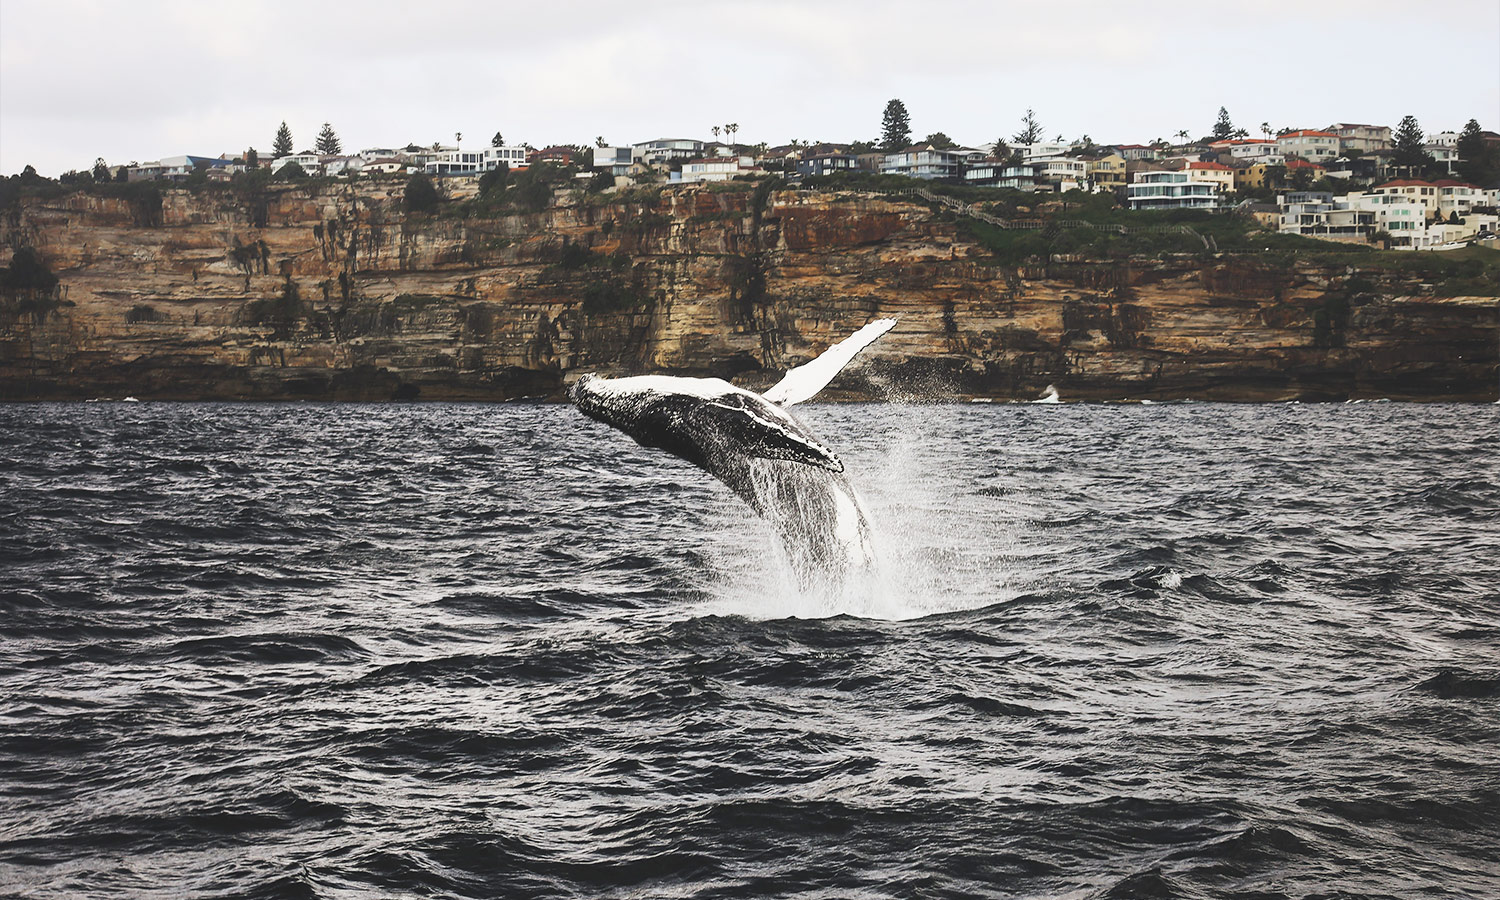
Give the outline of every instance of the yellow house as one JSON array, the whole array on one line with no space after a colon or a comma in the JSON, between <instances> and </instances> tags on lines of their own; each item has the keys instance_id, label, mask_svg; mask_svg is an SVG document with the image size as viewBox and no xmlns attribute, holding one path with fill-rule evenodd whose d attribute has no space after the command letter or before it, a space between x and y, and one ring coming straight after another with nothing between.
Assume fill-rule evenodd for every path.
<instances>
[{"instance_id":1,"label":"yellow house","mask_svg":"<svg viewBox=\"0 0 1500 900\"><path fill-rule=\"evenodd\" d=\"M1184 168L1194 180L1215 182L1219 184L1221 193L1229 193L1234 191L1236 183L1235 170L1228 166L1217 162L1192 161L1187 163Z\"/></svg>"},{"instance_id":2,"label":"yellow house","mask_svg":"<svg viewBox=\"0 0 1500 900\"><path fill-rule=\"evenodd\" d=\"M1245 168L1235 169L1233 173L1235 190L1257 189L1269 187L1273 188L1277 186L1267 174L1272 170L1280 170L1284 168L1280 163L1274 164L1261 162Z\"/></svg>"},{"instance_id":3,"label":"yellow house","mask_svg":"<svg viewBox=\"0 0 1500 900\"><path fill-rule=\"evenodd\" d=\"M1123 190L1127 183L1126 159L1118 153L1087 162L1087 176L1092 182L1096 190Z\"/></svg>"}]
</instances>

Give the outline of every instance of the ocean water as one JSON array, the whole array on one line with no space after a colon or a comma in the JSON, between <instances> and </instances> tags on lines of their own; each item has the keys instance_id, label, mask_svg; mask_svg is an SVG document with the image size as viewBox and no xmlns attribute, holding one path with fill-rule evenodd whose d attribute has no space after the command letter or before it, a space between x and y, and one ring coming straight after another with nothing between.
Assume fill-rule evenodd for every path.
<instances>
[{"instance_id":1,"label":"ocean water","mask_svg":"<svg viewBox=\"0 0 1500 900\"><path fill-rule=\"evenodd\" d=\"M0 895L33 898L1339 898L1500 897L1500 407L1428 405L857 405L798 408L842 456L876 523L879 573L837 595L801 596L770 531L710 478L560 406L100 404L0 406Z\"/></svg>"}]
</instances>

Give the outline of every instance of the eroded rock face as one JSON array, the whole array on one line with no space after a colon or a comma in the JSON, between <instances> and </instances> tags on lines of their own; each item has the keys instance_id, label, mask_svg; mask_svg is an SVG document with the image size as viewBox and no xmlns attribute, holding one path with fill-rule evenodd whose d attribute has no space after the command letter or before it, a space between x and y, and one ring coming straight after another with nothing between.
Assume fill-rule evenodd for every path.
<instances>
[{"instance_id":1,"label":"eroded rock face","mask_svg":"<svg viewBox=\"0 0 1500 900\"><path fill-rule=\"evenodd\" d=\"M164 192L159 206L83 194L22 206L0 219L0 265L19 247L32 247L60 281L55 293L0 296L0 398L13 399L121 396L164 398L504 399L558 395L566 379L585 371L712 374L761 387L875 316L898 316L902 324L871 351L869 362L836 383L845 396L1034 397L1050 382L1068 398L1263 398L1371 396L1494 399L1499 330L1495 297L1436 297L1378 274L1305 266L1287 269L1229 257L998 266L923 205L878 196L800 192L716 193L690 187L600 205L568 200L543 212L481 218L403 213L400 182L363 182L328 189L276 188L255 194Z\"/></svg>"}]
</instances>

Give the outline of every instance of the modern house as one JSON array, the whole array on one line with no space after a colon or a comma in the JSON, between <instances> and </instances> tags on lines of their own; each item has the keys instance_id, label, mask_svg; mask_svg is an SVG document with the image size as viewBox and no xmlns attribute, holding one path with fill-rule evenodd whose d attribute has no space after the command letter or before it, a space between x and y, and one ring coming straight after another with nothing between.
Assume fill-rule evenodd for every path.
<instances>
[{"instance_id":1,"label":"modern house","mask_svg":"<svg viewBox=\"0 0 1500 900\"><path fill-rule=\"evenodd\" d=\"M527 164L527 151L525 147L504 146L496 147L492 146L485 149L482 167L485 172L498 169L500 164L504 163L512 171L525 168Z\"/></svg>"},{"instance_id":2,"label":"modern house","mask_svg":"<svg viewBox=\"0 0 1500 900\"><path fill-rule=\"evenodd\" d=\"M1280 212L1278 227L1279 232L1336 240L1364 241L1379 228L1378 215L1374 210L1337 202L1331 193L1294 193L1277 196Z\"/></svg>"},{"instance_id":3,"label":"modern house","mask_svg":"<svg viewBox=\"0 0 1500 900\"><path fill-rule=\"evenodd\" d=\"M628 175L635 159L633 155L633 148L629 146L607 146L595 148L593 156L593 169L601 171L608 171L611 175L619 176Z\"/></svg>"},{"instance_id":4,"label":"modern house","mask_svg":"<svg viewBox=\"0 0 1500 900\"><path fill-rule=\"evenodd\" d=\"M704 142L691 139L679 139L661 138L632 145L632 156L650 165L666 165L691 159L702 159L704 154Z\"/></svg>"},{"instance_id":5,"label":"modern house","mask_svg":"<svg viewBox=\"0 0 1500 900\"><path fill-rule=\"evenodd\" d=\"M804 176L818 176L841 172L855 171L859 168L857 156L846 153L826 153L804 158L797 162L797 172Z\"/></svg>"},{"instance_id":6,"label":"modern house","mask_svg":"<svg viewBox=\"0 0 1500 900\"><path fill-rule=\"evenodd\" d=\"M1031 164L990 158L970 165L965 168L963 175L966 185L996 187L1025 191L1035 191L1038 187L1037 168Z\"/></svg>"},{"instance_id":7,"label":"modern house","mask_svg":"<svg viewBox=\"0 0 1500 900\"><path fill-rule=\"evenodd\" d=\"M927 180L962 177L966 154L953 150L941 150L929 144L910 147L902 151L886 154L880 170L882 174L898 175Z\"/></svg>"},{"instance_id":8,"label":"modern house","mask_svg":"<svg viewBox=\"0 0 1500 900\"><path fill-rule=\"evenodd\" d=\"M1191 208L1212 209L1221 207L1221 182L1200 180L1188 171L1152 171L1136 173L1136 180L1127 186L1127 201L1131 209L1172 209Z\"/></svg>"}]
</instances>

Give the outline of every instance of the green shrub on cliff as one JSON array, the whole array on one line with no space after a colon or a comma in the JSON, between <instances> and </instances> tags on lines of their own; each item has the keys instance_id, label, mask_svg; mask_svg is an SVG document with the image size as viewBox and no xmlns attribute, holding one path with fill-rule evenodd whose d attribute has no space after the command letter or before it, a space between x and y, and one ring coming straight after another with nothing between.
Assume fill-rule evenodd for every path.
<instances>
[{"instance_id":1,"label":"green shrub on cliff","mask_svg":"<svg viewBox=\"0 0 1500 900\"><path fill-rule=\"evenodd\" d=\"M11 262L5 269L0 269L0 291L11 297L16 297L25 294L49 294L55 290L58 284L57 278L32 247L21 247L14 252Z\"/></svg>"},{"instance_id":2,"label":"green shrub on cliff","mask_svg":"<svg viewBox=\"0 0 1500 900\"><path fill-rule=\"evenodd\" d=\"M430 212L437 208L442 199L431 179L427 175L419 173L411 176L407 182L403 202L404 207L407 212Z\"/></svg>"}]
</instances>

